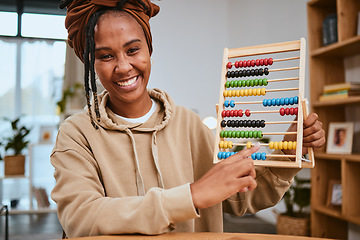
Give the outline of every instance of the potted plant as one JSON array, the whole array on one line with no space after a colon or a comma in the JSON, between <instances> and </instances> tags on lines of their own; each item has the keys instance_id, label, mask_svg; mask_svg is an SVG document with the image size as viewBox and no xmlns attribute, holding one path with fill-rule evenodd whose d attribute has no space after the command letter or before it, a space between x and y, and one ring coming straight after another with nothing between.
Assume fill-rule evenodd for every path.
<instances>
[{"instance_id":1,"label":"potted plant","mask_svg":"<svg viewBox=\"0 0 360 240\"><path fill-rule=\"evenodd\" d=\"M26 138L28 134L29 134L31 130L19 124L21 118L17 118L13 121L5 117L5 120L10 122L12 130L10 136L4 138L5 153L4 160L5 175L24 175L25 171L25 157L22 153L28 146L29 142ZM10 151L10 155L8 154Z\"/></svg>"},{"instance_id":2,"label":"potted plant","mask_svg":"<svg viewBox=\"0 0 360 240\"><path fill-rule=\"evenodd\" d=\"M284 202L286 207L286 212L282 213L277 216L277 233L283 235L309 236L310 232L310 214L303 209L310 206L310 179L301 179L296 176L294 178L294 183L290 187L283 197Z\"/></svg>"}]
</instances>

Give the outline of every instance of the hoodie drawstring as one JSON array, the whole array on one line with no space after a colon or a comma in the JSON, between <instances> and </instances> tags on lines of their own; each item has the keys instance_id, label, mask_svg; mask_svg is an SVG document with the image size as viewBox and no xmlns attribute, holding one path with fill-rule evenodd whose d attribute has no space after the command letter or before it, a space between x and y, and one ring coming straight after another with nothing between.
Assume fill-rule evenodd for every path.
<instances>
[{"instance_id":1,"label":"hoodie drawstring","mask_svg":"<svg viewBox=\"0 0 360 240\"><path fill-rule=\"evenodd\" d=\"M164 188L164 184L162 175L160 170L158 158L158 151L156 139L156 135L157 131L154 131L152 136L152 152L156 168L157 172L158 184L159 187Z\"/></svg>"}]
</instances>

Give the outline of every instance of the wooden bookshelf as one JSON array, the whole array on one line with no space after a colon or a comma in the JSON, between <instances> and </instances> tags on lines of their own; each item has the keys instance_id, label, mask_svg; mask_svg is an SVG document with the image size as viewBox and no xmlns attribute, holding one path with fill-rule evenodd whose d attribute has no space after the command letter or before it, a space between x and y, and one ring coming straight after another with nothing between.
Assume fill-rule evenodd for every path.
<instances>
[{"instance_id":1,"label":"wooden bookshelf","mask_svg":"<svg viewBox=\"0 0 360 240\"><path fill-rule=\"evenodd\" d=\"M322 93L324 85L345 82L345 75L344 58L360 54L360 38L357 34L358 12L360 12L360 1L356 0L312 0L307 3L308 23L309 63L310 71L310 95L312 111L316 112L322 122L327 135L330 122L346 122L346 108L351 107L360 108L360 96L354 96L342 99L332 101L320 102L319 98ZM360 224L360 154L327 154L325 147L315 154L316 164L311 173L312 184L311 197L311 235L314 237L322 237L338 239L348 239L348 223ZM330 14L337 14L337 21L338 41L327 46L323 46L322 37L322 29L323 21ZM327 205L329 182L332 180L341 181L342 187L342 205L337 207Z\"/></svg>"}]
</instances>

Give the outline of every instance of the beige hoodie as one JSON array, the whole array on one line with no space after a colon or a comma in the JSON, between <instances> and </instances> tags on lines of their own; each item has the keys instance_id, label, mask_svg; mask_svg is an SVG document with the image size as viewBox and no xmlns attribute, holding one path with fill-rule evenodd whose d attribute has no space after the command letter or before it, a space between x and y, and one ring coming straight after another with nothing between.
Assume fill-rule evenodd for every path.
<instances>
[{"instance_id":1,"label":"beige hoodie","mask_svg":"<svg viewBox=\"0 0 360 240\"><path fill-rule=\"evenodd\" d=\"M183 107L176 106L166 93L157 89L149 90L150 96L161 105L146 123L140 124L133 124L117 117L105 106L109 95L105 92L99 96L101 119L98 130L94 129L89 120L87 109L69 118L61 125L51 157L51 162L55 169L56 185L50 195L57 204L60 223L69 237L110 234L129 234L133 233L150 234L159 234L172 231L185 232L222 232L222 203L197 212L193 205L189 184L199 179L212 166L213 148L213 134L201 121L197 115ZM291 183L291 179L298 170L282 169L258 168L257 173L258 186L254 191L235 195L223 203L224 211L240 215L247 213L253 213L277 203Z\"/></svg>"}]
</instances>

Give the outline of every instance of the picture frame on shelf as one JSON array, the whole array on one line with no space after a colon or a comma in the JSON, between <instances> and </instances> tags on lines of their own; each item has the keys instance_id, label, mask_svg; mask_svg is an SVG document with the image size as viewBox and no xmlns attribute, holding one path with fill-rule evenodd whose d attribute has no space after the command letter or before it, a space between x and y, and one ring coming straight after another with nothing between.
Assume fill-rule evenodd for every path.
<instances>
[{"instance_id":1,"label":"picture frame on shelf","mask_svg":"<svg viewBox=\"0 0 360 240\"><path fill-rule=\"evenodd\" d=\"M340 180L332 179L329 181L328 188L328 193L326 206L329 207L338 207L342 205L342 187L341 182Z\"/></svg>"},{"instance_id":2,"label":"picture frame on shelf","mask_svg":"<svg viewBox=\"0 0 360 240\"><path fill-rule=\"evenodd\" d=\"M55 132L56 129L54 125L41 125L39 128L39 143L42 144L48 144L53 143L54 136Z\"/></svg>"},{"instance_id":3,"label":"picture frame on shelf","mask_svg":"<svg viewBox=\"0 0 360 240\"><path fill-rule=\"evenodd\" d=\"M328 153L347 154L351 154L352 150L353 138L354 127L354 123L350 122L333 122L329 124L328 138L327 141L327 148L326 152Z\"/></svg>"}]
</instances>

